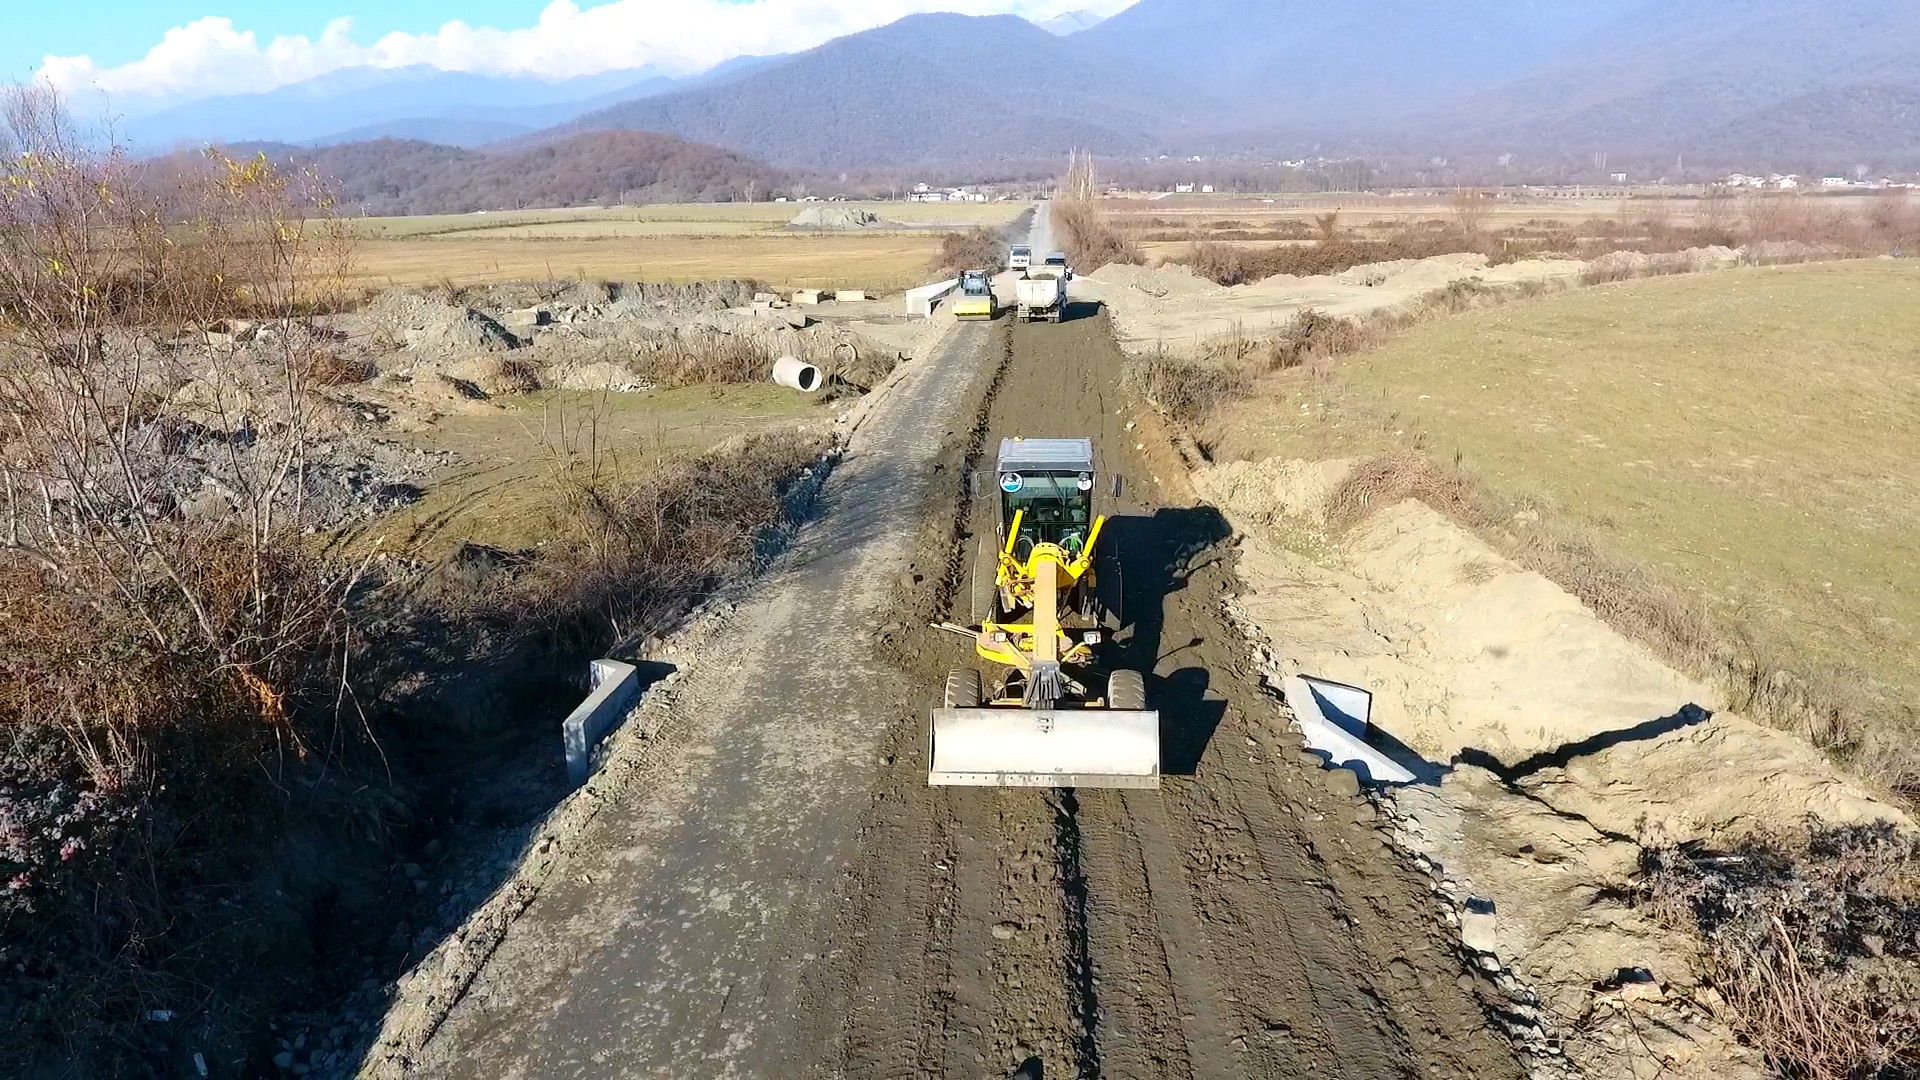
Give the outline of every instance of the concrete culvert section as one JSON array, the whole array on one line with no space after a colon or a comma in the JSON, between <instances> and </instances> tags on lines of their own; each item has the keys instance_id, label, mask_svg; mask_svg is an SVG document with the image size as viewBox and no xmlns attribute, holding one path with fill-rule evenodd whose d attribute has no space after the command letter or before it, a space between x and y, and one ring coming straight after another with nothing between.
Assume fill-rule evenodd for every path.
<instances>
[{"instance_id":1,"label":"concrete culvert section","mask_svg":"<svg viewBox=\"0 0 1920 1080\"><path fill-rule=\"evenodd\" d=\"M784 356L777 359L772 370L772 380L778 385L810 394L817 392L823 383L820 368L791 356Z\"/></svg>"}]
</instances>

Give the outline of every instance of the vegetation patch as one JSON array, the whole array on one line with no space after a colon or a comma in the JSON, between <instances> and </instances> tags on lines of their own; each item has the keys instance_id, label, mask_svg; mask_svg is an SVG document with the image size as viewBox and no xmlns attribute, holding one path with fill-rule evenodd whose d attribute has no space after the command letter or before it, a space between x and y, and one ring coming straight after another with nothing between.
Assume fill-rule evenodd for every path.
<instances>
[{"instance_id":1,"label":"vegetation patch","mask_svg":"<svg viewBox=\"0 0 1920 1080\"><path fill-rule=\"evenodd\" d=\"M1728 852L1670 849L1647 853L1642 901L1664 922L1691 931L1704 941L1704 974L1723 999L1735 1028L1784 1076L1823 1080L1910 1076L1920 1071L1920 870L1920 841L1887 825L1823 828L1794 840L1756 838Z\"/></svg>"}]
</instances>

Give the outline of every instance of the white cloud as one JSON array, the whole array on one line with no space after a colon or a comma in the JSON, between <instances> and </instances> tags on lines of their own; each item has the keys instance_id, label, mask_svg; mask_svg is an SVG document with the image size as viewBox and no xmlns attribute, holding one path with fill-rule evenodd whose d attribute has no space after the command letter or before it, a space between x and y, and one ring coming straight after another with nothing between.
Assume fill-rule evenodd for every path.
<instances>
[{"instance_id":1,"label":"white cloud","mask_svg":"<svg viewBox=\"0 0 1920 1080\"><path fill-rule=\"evenodd\" d=\"M88 56L45 57L38 76L73 94L99 91L113 97L122 107L176 102L218 95L262 91L353 66L395 67L422 64L447 70L530 75L556 79L653 65L669 73L693 73L735 56L792 52L916 13L938 10L977 14L1009 13L1040 19L1079 9L1109 13L1128 7L1134 0L619 0L584 8L573 0L552 0L532 26L517 28L472 27L456 19L427 34L393 33L367 45L355 40L350 20L333 20L317 37L285 36L262 42L226 17L205 17L168 31L142 59L101 68Z\"/></svg>"}]
</instances>

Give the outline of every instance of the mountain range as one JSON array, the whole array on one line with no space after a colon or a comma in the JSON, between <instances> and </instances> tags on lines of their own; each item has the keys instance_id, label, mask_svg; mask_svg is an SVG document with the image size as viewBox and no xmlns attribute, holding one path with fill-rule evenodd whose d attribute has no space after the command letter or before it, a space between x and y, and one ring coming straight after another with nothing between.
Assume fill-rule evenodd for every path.
<instances>
[{"instance_id":1,"label":"mountain range","mask_svg":"<svg viewBox=\"0 0 1920 1080\"><path fill-rule=\"evenodd\" d=\"M260 95L196 103L131 125L143 145L264 138L313 145L386 137L515 151L597 130L647 131L710 144L784 168L822 171L1053 160L1075 146L1126 158L1218 154L1273 158L1337 152L1361 155L1508 155L1539 160L1608 154L1760 165L1795 157L1889 169L1920 165L1920 4L1907 0L1350 0L1142 0L1105 21L1079 13L1041 26L1010 16L917 15L793 55L737 61L692 79L671 80L643 69L557 83L426 71L348 72Z\"/></svg>"}]
</instances>

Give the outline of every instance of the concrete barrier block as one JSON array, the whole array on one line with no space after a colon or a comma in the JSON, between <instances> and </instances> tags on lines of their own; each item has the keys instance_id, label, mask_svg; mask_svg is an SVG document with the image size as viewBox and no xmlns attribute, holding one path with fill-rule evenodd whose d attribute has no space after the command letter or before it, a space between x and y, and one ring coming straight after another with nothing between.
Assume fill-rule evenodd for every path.
<instances>
[{"instance_id":1,"label":"concrete barrier block","mask_svg":"<svg viewBox=\"0 0 1920 1080\"><path fill-rule=\"evenodd\" d=\"M950 279L910 290L905 295L905 304L906 314L910 316L930 317L936 304L959 287L958 279Z\"/></svg>"},{"instance_id":2,"label":"concrete barrier block","mask_svg":"<svg viewBox=\"0 0 1920 1080\"><path fill-rule=\"evenodd\" d=\"M818 305L821 301L824 291L817 289L806 289L795 291L792 295L792 303L799 305Z\"/></svg>"},{"instance_id":3,"label":"concrete barrier block","mask_svg":"<svg viewBox=\"0 0 1920 1080\"><path fill-rule=\"evenodd\" d=\"M839 290L835 295L836 302L844 303L853 302L862 302L868 299L866 292L862 290Z\"/></svg>"},{"instance_id":4,"label":"concrete barrier block","mask_svg":"<svg viewBox=\"0 0 1920 1080\"><path fill-rule=\"evenodd\" d=\"M584 784L591 774L593 752L606 735L618 726L631 709L641 690L638 670L633 664L607 659L592 661L589 696L563 721L563 744L570 783L575 787Z\"/></svg>"}]
</instances>

